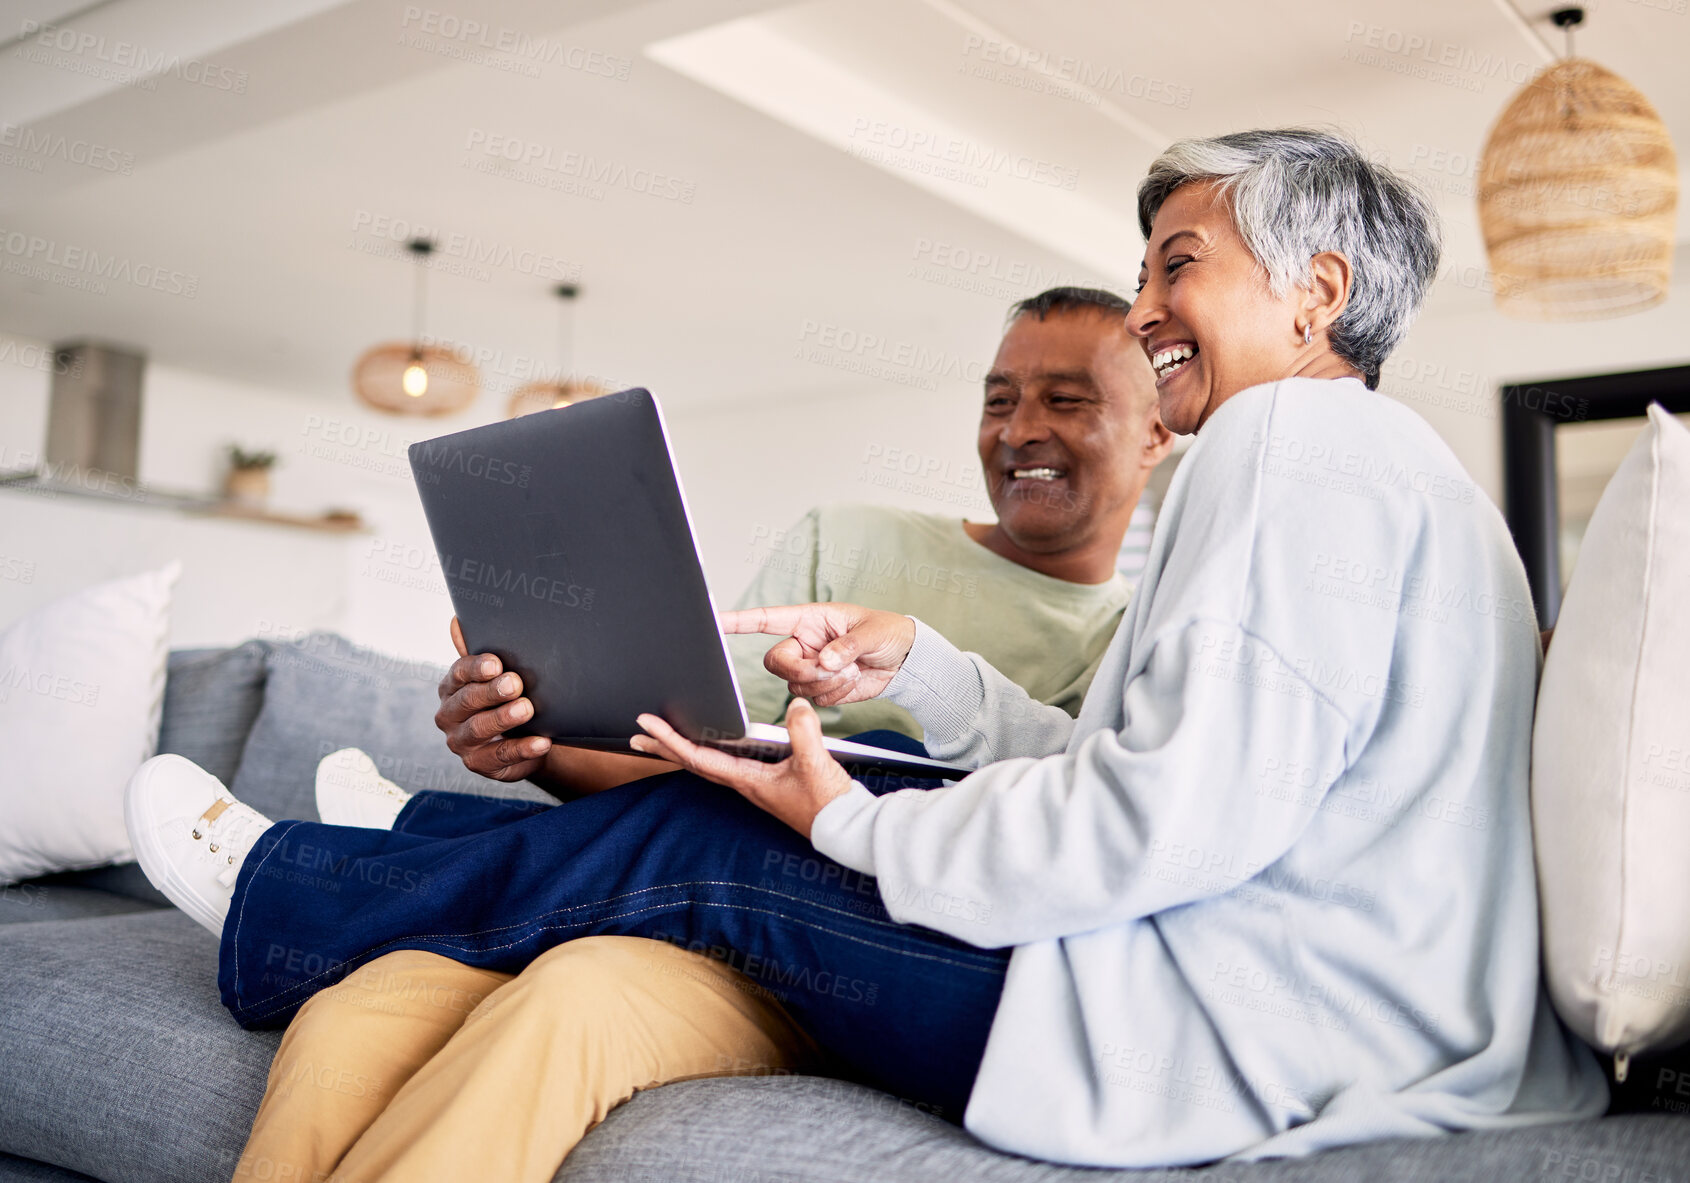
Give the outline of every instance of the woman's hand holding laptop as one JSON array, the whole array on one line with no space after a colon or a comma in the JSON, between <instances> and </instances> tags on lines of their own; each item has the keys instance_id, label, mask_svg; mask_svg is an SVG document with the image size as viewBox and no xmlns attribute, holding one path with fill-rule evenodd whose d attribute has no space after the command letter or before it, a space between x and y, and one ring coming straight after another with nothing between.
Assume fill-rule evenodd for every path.
<instances>
[{"instance_id":1,"label":"woman's hand holding laptop","mask_svg":"<svg viewBox=\"0 0 1690 1183\"><path fill-rule=\"evenodd\" d=\"M808 839L816 816L830 801L850 791L853 778L825 747L820 720L813 706L803 698L793 698L785 718L792 754L777 764L736 756L721 750L692 743L654 714L641 714L637 720L648 734L630 739L635 750L673 761L705 779L731 788Z\"/></svg>"},{"instance_id":2,"label":"woman's hand holding laptop","mask_svg":"<svg viewBox=\"0 0 1690 1183\"><path fill-rule=\"evenodd\" d=\"M730 611L718 616L724 633L763 633L785 637L765 657L766 669L787 681L794 698L785 717L793 754L777 764L747 759L689 742L657 715L643 714L637 719L649 736L632 738L634 749L671 760L707 779L730 787L809 839L814 818L828 803L851 789L852 778L824 747L820 720L809 700L825 706L871 699L883 691L902 664L915 640L915 623L908 616L839 602Z\"/></svg>"}]
</instances>

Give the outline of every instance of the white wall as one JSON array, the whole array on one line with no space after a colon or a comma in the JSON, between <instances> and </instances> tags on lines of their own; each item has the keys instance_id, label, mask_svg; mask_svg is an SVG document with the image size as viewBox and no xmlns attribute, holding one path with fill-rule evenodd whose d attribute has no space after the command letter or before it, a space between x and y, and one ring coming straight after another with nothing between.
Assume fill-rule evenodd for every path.
<instances>
[{"instance_id":1,"label":"white wall","mask_svg":"<svg viewBox=\"0 0 1690 1183\"><path fill-rule=\"evenodd\" d=\"M1690 363L1690 249L1680 247L1675 260L1674 281L1665 302L1644 312L1609 320L1571 324L1533 323L1506 318L1496 311L1486 292L1436 288L1411 332L1386 365L1380 389L1400 399L1427 419L1452 447L1477 482L1500 505L1502 485L1501 418L1497 390L1501 385L1530 380L1649 369Z\"/></svg>"}]
</instances>

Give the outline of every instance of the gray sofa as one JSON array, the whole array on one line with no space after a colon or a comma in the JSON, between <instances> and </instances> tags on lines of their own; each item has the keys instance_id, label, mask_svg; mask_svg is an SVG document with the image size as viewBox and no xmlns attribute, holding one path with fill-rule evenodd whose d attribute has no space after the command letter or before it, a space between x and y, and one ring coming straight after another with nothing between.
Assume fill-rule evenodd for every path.
<instances>
[{"instance_id":1,"label":"gray sofa","mask_svg":"<svg viewBox=\"0 0 1690 1183\"><path fill-rule=\"evenodd\" d=\"M130 865L0 887L0 1181L100 1179L116 1183L210 1183L231 1177L280 1033L241 1031L218 1004L215 940L172 910ZM689 1082L643 1093L591 1133L556 1176L559 1181L615 1180L660 1183L908 1183L965 1179L1013 1183L1097 1183L1102 1180L1320 1181L1593 1180L1615 1183L1690 1183L1690 1122L1674 1114L1690 1106L1690 1066L1634 1064L1629 1093L1616 1093L1622 1114L1513 1132L1382 1143L1295 1160L1178 1171L1120 1172L1062 1168L995 1153L962 1131L867 1088L819 1078L787 1077ZM431 723L438 670L360 650L328 633L289 643L251 642L231 649L172 654L160 746L204 765L273 817L314 817L311 788L316 760L338 747L356 744L405 786L545 798L531 786L498 786L468 775L445 749Z\"/></svg>"}]
</instances>

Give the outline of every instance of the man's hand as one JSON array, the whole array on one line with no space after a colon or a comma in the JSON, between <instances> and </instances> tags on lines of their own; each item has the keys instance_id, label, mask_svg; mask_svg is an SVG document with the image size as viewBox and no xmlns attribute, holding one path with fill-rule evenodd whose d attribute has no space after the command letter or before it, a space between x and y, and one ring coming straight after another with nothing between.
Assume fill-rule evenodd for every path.
<instances>
[{"instance_id":1,"label":"man's hand","mask_svg":"<svg viewBox=\"0 0 1690 1183\"><path fill-rule=\"evenodd\" d=\"M908 616L841 603L822 603L798 606L758 608L721 613L718 620L725 634L762 633L787 637L769 650L764 660L765 668L788 683L790 693L825 707L866 700L881 694L902 664L915 640L915 624Z\"/></svg>"},{"instance_id":2,"label":"man's hand","mask_svg":"<svg viewBox=\"0 0 1690 1183\"><path fill-rule=\"evenodd\" d=\"M529 720L533 714L532 702L522 695L522 681L515 672L504 672L501 660L493 654L469 655L459 623L454 616L451 625L452 640L460 658L448 669L438 688L441 704L434 720L445 734L447 745L472 772L505 782L530 778L544 768L552 741L542 736L507 738L503 732Z\"/></svg>"},{"instance_id":3,"label":"man's hand","mask_svg":"<svg viewBox=\"0 0 1690 1183\"><path fill-rule=\"evenodd\" d=\"M851 778L825 749L819 718L809 703L800 698L789 704L786 719L792 750L789 758L774 764L740 757L690 742L656 715L642 714L637 720L649 735L632 737L634 749L671 760L706 779L729 787L809 839L814 818L827 803L851 789Z\"/></svg>"}]
</instances>

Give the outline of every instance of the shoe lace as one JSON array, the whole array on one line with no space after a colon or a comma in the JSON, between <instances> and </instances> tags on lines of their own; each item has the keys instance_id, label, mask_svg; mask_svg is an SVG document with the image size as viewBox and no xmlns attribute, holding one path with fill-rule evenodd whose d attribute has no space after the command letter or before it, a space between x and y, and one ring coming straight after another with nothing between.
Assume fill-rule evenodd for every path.
<instances>
[{"instance_id":1,"label":"shoe lace","mask_svg":"<svg viewBox=\"0 0 1690 1183\"><path fill-rule=\"evenodd\" d=\"M270 823L250 807L237 802L222 799L196 821L192 837L207 841L207 853L223 858L225 868L218 879L232 881L241 861Z\"/></svg>"}]
</instances>

